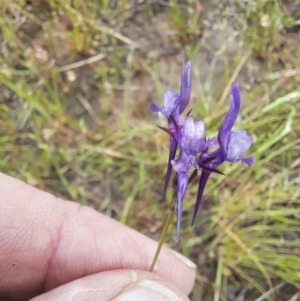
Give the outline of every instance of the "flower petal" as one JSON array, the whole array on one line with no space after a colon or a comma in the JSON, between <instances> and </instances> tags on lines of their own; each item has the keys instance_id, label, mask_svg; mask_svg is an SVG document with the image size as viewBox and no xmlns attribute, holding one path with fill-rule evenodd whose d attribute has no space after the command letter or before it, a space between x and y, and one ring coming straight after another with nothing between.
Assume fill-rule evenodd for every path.
<instances>
[{"instance_id":1,"label":"flower petal","mask_svg":"<svg viewBox=\"0 0 300 301\"><path fill-rule=\"evenodd\" d=\"M244 157L246 158L242 158L241 161L242 163L248 166L249 166L253 165L255 161L254 157Z\"/></svg>"},{"instance_id":2,"label":"flower petal","mask_svg":"<svg viewBox=\"0 0 300 301\"><path fill-rule=\"evenodd\" d=\"M243 153L247 151L250 147L252 143L252 137L245 131L241 130L231 131L228 137L228 143L226 155L226 160L230 162L235 162L240 160Z\"/></svg>"},{"instance_id":3,"label":"flower petal","mask_svg":"<svg viewBox=\"0 0 300 301\"><path fill-rule=\"evenodd\" d=\"M180 95L180 113L182 113L186 107L190 99L191 91L191 62L187 62L186 66L184 62L183 61L181 72L181 76Z\"/></svg>"},{"instance_id":4,"label":"flower petal","mask_svg":"<svg viewBox=\"0 0 300 301\"><path fill-rule=\"evenodd\" d=\"M179 157L175 160L171 161L173 168L178 173L182 171L187 172L189 168L190 164L194 157L194 156L189 154L185 149L181 148Z\"/></svg>"},{"instance_id":5,"label":"flower petal","mask_svg":"<svg viewBox=\"0 0 300 301\"><path fill-rule=\"evenodd\" d=\"M172 113L178 108L179 102L179 95L177 92L170 90L169 90L165 92L164 93L162 97L163 107L163 115L167 118L169 118Z\"/></svg>"},{"instance_id":6,"label":"flower petal","mask_svg":"<svg viewBox=\"0 0 300 301\"><path fill-rule=\"evenodd\" d=\"M210 139L206 139L205 143L206 147L211 148L218 146L218 140L216 138L212 138Z\"/></svg>"},{"instance_id":7,"label":"flower petal","mask_svg":"<svg viewBox=\"0 0 300 301\"><path fill-rule=\"evenodd\" d=\"M237 83L233 83L231 86L230 93L230 106L228 111L219 129L218 138L219 143L221 147L225 147L227 136L231 130L237 118L239 112L240 106L240 98L239 87Z\"/></svg>"},{"instance_id":8,"label":"flower petal","mask_svg":"<svg viewBox=\"0 0 300 301\"><path fill-rule=\"evenodd\" d=\"M181 150L187 154L191 155L195 155L200 152L206 148L206 143L204 137L204 132L205 128L204 123L202 120L200 120L196 122L193 121L192 117L187 117L185 120L183 127L181 143L180 144Z\"/></svg>"},{"instance_id":9,"label":"flower petal","mask_svg":"<svg viewBox=\"0 0 300 301\"><path fill-rule=\"evenodd\" d=\"M177 213L176 232L176 236L174 237L175 243L178 243L179 241L180 230L182 213L183 202L184 198L188 185L188 178L187 173L183 172L179 172L181 173L178 173L177 187L177 198L176 207Z\"/></svg>"},{"instance_id":10,"label":"flower petal","mask_svg":"<svg viewBox=\"0 0 300 301\"><path fill-rule=\"evenodd\" d=\"M192 117L187 117L184 122L183 129L183 135L190 138L193 138L195 134L195 124Z\"/></svg>"},{"instance_id":11,"label":"flower petal","mask_svg":"<svg viewBox=\"0 0 300 301\"><path fill-rule=\"evenodd\" d=\"M161 111L161 109L155 102L151 102L150 106L150 110L153 112L157 112Z\"/></svg>"},{"instance_id":12,"label":"flower petal","mask_svg":"<svg viewBox=\"0 0 300 301\"><path fill-rule=\"evenodd\" d=\"M198 120L200 121L195 122L195 138L199 139L204 137L205 129L205 125L203 120Z\"/></svg>"}]
</instances>

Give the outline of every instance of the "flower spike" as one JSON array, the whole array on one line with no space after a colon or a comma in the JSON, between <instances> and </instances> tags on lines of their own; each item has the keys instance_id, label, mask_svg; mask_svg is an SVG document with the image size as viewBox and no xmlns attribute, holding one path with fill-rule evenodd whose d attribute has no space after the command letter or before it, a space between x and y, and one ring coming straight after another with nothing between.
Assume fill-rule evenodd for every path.
<instances>
[{"instance_id":1,"label":"flower spike","mask_svg":"<svg viewBox=\"0 0 300 301\"><path fill-rule=\"evenodd\" d=\"M164 187L163 192L162 201L164 201L166 196L166 192L169 182L172 170L172 165L171 163L175 158L177 147L179 141L181 136L182 123L180 119L180 115L187 105L189 101L191 92L191 64L189 61L187 64L183 63L181 72L181 76L180 93L176 92L177 91L168 90L163 94L162 99L163 106L159 107L156 103L151 103L150 108L153 112L159 112L167 119L168 123L168 129L162 127L161 129L167 132L171 136L170 141L170 146L169 155L166 174L164 180Z\"/></svg>"},{"instance_id":2,"label":"flower spike","mask_svg":"<svg viewBox=\"0 0 300 301\"><path fill-rule=\"evenodd\" d=\"M184 198L188 187L201 169L201 175L198 184L198 190L191 224L193 225L200 207L201 202L208 179L212 173L224 175L218 168L225 162L235 163L240 161L243 164L250 166L254 163L254 157L243 157L243 155L251 146L253 141L250 135L244 130L232 130L237 119L240 108L240 98L239 87L236 82L231 85L229 97L230 103L228 111L219 128L217 138L207 139L205 135L205 125L203 120L194 120L190 115L191 111L189 111L183 122L180 116L187 106L191 93L191 62L182 64L181 75L180 93L170 90L164 93L162 99L163 106L160 107L154 103L151 104L151 110L155 112L160 112L167 120L168 128L157 126L166 132L170 135L170 147L164 184L162 200L165 200L167 188L169 183L172 171L172 167L176 174L173 180L172 185L175 197L177 217L175 243L179 241L180 230ZM188 176L190 168L194 169L190 176ZM180 150L176 158L177 147ZM213 152L209 149L217 147Z\"/></svg>"},{"instance_id":3,"label":"flower spike","mask_svg":"<svg viewBox=\"0 0 300 301\"><path fill-rule=\"evenodd\" d=\"M240 130L236 130L232 131L233 126L237 118L240 107L240 97L238 84L232 83L230 91L230 107L218 131L218 136L219 148L211 153L202 153L200 156L200 161L205 162L202 167L203 167L202 173L200 178L197 197L193 215L192 224L193 225L197 214L206 184L211 172L221 173L216 169L226 161L232 163L240 161L249 166L255 162L253 157L242 158L242 154L249 149L252 143L252 139L246 131Z\"/></svg>"}]
</instances>

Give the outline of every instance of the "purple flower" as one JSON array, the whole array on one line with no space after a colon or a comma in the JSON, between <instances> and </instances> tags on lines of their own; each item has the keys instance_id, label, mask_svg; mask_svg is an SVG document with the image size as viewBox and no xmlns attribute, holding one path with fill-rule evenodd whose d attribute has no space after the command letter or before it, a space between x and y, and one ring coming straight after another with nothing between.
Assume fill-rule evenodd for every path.
<instances>
[{"instance_id":1,"label":"purple flower","mask_svg":"<svg viewBox=\"0 0 300 301\"><path fill-rule=\"evenodd\" d=\"M163 116L167 118L169 123L171 122L171 116L177 121L175 122L181 121L179 117L186 107L189 101L191 92L191 64L189 61L186 65L183 61L181 72L181 76L180 93L176 92L177 91L168 90L163 94L162 99L163 106L159 107L155 102L151 103L150 108L153 112L160 112Z\"/></svg>"},{"instance_id":2,"label":"purple flower","mask_svg":"<svg viewBox=\"0 0 300 301\"><path fill-rule=\"evenodd\" d=\"M180 95L175 91L169 90L163 93L162 100L163 105L164 106L160 107L155 103L151 103L150 108L153 112L160 112L170 123L171 119L171 115L177 122L179 119L179 114L180 116L179 109L179 103L180 99L179 97Z\"/></svg>"},{"instance_id":3,"label":"purple flower","mask_svg":"<svg viewBox=\"0 0 300 301\"><path fill-rule=\"evenodd\" d=\"M199 165L203 168L199 182L199 187L192 220L192 225L193 225L196 217L207 181L211 173L217 169L220 165L226 161L232 163L240 161L249 166L254 163L254 157L249 157L243 158L242 155L249 149L252 144L252 138L246 131L240 130L232 130L234 124L237 118L240 108L240 96L238 84L232 83L230 91L230 107L218 131L218 138L219 148L211 153L202 152L199 158Z\"/></svg>"},{"instance_id":4,"label":"purple flower","mask_svg":"<svg viewBox=\"0 0 300 301\"><path fill-rule=\"evenodd\" d=\"M185 195L188 185L188 175L187 173L190 167L199 168L197 157L197 153L198 154L207 148L216 146L216 140L212 140L206 141L204 134L205 134L205 126L203 120L200 120L195 122L192 117L188 116L185 120L184 124L181 130L181 134L179 137L178 141L180 152L178 159L171 161L173 168L178 174L177 179L177 197L176 202L177 218L177 222L175 242L179 240L179 231L181 222L182 210L182 206Z\"/></svg>"},{"instance_id":5,"label":"purple flower","mask_svg":"<svg viewBox=\"0 0 300 301\"><path fill-rule=\"evenodd\" d=\"M205 136L205 126L203 120L200 120L195 122L192 117L188 116L185 121L181 130L180 136L177 134L180 151L178 159L171 161L173 168L177 173L183 171L187 172L188 169L193 166L197 170L199 166L197 158L197 154L203 151L207 148L216 146L217 144L216 140L214 139L206 141Z\"/></svg>"},{"instance_id":6,"label":"purple flower","mask_svg":"<svg viewBox=\"0 0 300 301\"><path fill-rule=\"evenodd\" d=\"M167 169L165 177L163 195L163 200L165 200L166 193L172 170L172 166L176 173L173 183L173 187L176 198L176 204L175 208L177 213L176 232L175 241L179 242L179 236L182 214L183 203L188 186L191 181L197 174L197 170L202 169L192 221L193 226L196 217L207 181L212 172L221 173L217 168L226 161L232 163L240 161L240 162L249 166L254 163L254 157L242 157L243 153L249 149L252 143L252 139L246 131L242 130L232 130L240 109L240 97L238 84L233 83L230 90L230 107L222 123L219 128L217 138L207 140L205 134L205 125L203 120L196 121L188 114L183 123L180 116L185 109L189 101L191 90L191 65L190 62L182 65L181 77L180 93L169 90L164 93L162 99L162 108L153 102L150 109L155 112L159 112L168 120L168 128L159 127L170 135L170 145ZM195 169L189 178L188 173L190 168ZM179 156L175 159L177 149L179 147ZM218 146L216 150L209 152L209 149Z\"/></svg>"},{"instance_id":7,"label":"purple flower","mask_svg":"<svg viewBox=\"0 0 300 301\"><path fill-rule=\"evenodd\" d=\"M295 0L294 2L289 5L289 10L292 14L293 13L296 11L297 7L297 4Z\"/></svg>"},{"instance_id":8,"label":"purple flower","mask_svg":"<svg viewBox=\"0 0 300 301\"><path fill-rule=\"evenodd\" d=\"M167 167L167 171L165 177L164 187L162 201L165 201L166 192L170 178L172 169L171 161L175 158L180 132L182 127L182 123L180 119L180 115L184 110L189 102L191 91L191 64L189 61L186 65L183 61L181 75L180 93L170 90L167 91L163 94L162 99L163 106L159 107L155 102L150 105L150 109L154 112L160 112L168 121L168 129L164 129L170 134L170 146L168 162Z\"/></svg>"}]
</instances>

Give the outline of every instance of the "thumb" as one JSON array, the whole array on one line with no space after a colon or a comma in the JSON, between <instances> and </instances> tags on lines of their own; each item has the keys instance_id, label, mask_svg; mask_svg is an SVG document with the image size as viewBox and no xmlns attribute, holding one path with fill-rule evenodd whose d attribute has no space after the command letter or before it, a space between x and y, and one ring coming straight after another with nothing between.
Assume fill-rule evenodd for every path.
<instances>
[{"instance_id":1,"label":"thumb","mask_svg":"<svg viewBox=\"0 0 300 301\"><path fill-rule=\"evenodd\" d=\"M91 275L74 281L61 286L35 298L30 301L69 301L73 300L80 301L135 301L135 300L142 301L166 301L170 300L175 301L189 301L188 297L178 288L175 285L156 274L148 272L136 270L114 270Z\"/></svg>"}]
</instances>

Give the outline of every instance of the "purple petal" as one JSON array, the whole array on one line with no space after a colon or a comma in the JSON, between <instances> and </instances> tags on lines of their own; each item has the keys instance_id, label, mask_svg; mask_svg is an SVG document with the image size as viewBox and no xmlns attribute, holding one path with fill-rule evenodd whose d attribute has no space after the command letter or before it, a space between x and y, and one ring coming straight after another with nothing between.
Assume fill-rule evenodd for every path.
<instances>
[{"instance_id":1,"label":"purple petal","mask_svg":"<svg viewBox=\"0 0 300 301\"><path fill-rule=\"evenodd\" d=\"M205 142L204 135L205 128L204 123L202 120L200 120L196 122L193 121L192 117L187 117L185 120L183 128L183 134L180 146L183 152L184 152L191 155L195 155L206 148Z\"/></svg>"},{"instance_id":2,"label":"purple petal","mask_svg":"<svg viewBox=\"0 0 300 301\"><path fill-rule=\"evenodd\" d=\"M157 103L151 102L150 106L150 110L153 112L157 112L161 111L161 108L157 106L159 105L155 104Z\"/></svg>"},{"instance_id":3,"label":"purple petal","mask_svg":"<svg viewBox=\"0 0 300 301\"><path fill-rule=\"evenodd\" d=\"M220 147L214 151L210 153L206 153L202 152L200 158L200 165L202 162L202 166L206 168L212 169L216 169L220 165L226 160L226 156L225 149L222 147Z\"/></svg>"},{"instance_id":4,"label":"purple petal","mask_svg":"<svg viewBox=\"0 0 300 301\"><path fill-rule=\"evenodd\" d=\"M174 160L177 148L177 143L171 136L170 138L170 143L169 156L168 160L167 171L165 177L164 187L162 201L164 201L166 197L166 193L172 170L172 166L171 161Z\"/></svg>"},{"instance_id":5,"label":"purple petal","mask_svg":"<svg viewBox=\"0 0 300 301\"><path fill-rule=\"evenodd\" d=\"M227 136L231 130L237 118L239 112L240 106L240 98L239 87L237 83L233 83L231 86L230 93L230 106L228 111L219 129L218 138L219 143L221 147L225 147Z\"/></svg>"},{"instance_id":6,"label":"purple petal","mask_svg":"<svg viewBox=\"0 0 300 301\"><path fill-rule=\"evenodd\" d=\"M171 161L171 163L173 167L174 170L179 173L180 172L182 171L187 172L189 168L191 162L194 157L193 155L188 154L185 150L181 148L180 154L178 158L175 160Z\"/></svg>"},{"instance_id":7,"label":"purple petal","mask_svg":"<svg viewBox=\"0 0 300 301\"><path fill-rule=\"evenodd\" d=\"M253 165L255 161L254 157L245 157L247 158L242 158L241 161L242 163L248 166L249 166Z\"/></svg>"},{"instance_id":8,"label":"purple petal","mask_svg":"<svg viewBox=\"0 0 300 301\"><path fill-rule=\"evenodd\" d=\"M195 122L195 138L199 139L204 137L205 129L205 125L203 120L200 120Z\"/></svg>"},{"instance_id":9,"label":"purple petal","mask_svg":"<svg viewBox=\"0 0 300 301\"><path fill-rule=\"evenodd\" d=\"M201 201L204 191L207 181L211 173L208 171L202 170L201 176L199 182L199 186L196 201L194 209L194 211L191 225L192 227L194 223L200 206Z\"/></svg>"},{"instance_id":10,"label":"purple petal","mask_svg":"<svg viewBox=\"0 0 300 301\"><path fill-rule=\"evenodd\" d=\"M297 10L297 4L295 0L291 5L290 3L289 10L291 13L295 12L296 8Z\"/></svg>"},{"instance_id":11,"label":"purple petal","mask_svg":"<svg viewBox=\"0 0 300 301\"><path fill-rule=\"evenodd\" d=\"M169 118L172 113L178 108L179 102L179 95L177 92L170 90L169 90L165 92L164 93L162 97L163 107L162 112L163 110L163 115L167 118Z\"/></svg>"},{"instance_id":12,"label":"purple petal","mask_svg":"<svg viewBox=\"0 0 300 301\"><path fill-rule=\"evenodd\" d=\"M189 61L185 66L185 63L183 61L181 72L181 77L180 96L180 113L182 113L186 107L190 99L191 91L191 64Z\"/></svg>"},{"instance_id":13,"label":"purple petal","mask_svg":"<svg viewBox=\"0 0 300 301\"><path fill-rule=\"evenodd\" d=\"M187 117L184 122L183 129L183 135L187 137L194 137L195 131L195 124L192 117Z\"/></svg>"},{"instance_id":14,"label":"purple petal","mask_svg":"<svg viewBox=\"0 0 300 301\"><path fill-rule=\"evenodd\" d=\"M218 140L215 138L211 138L213 139L209 139L205 141L205 143L206 147L211 148L218 146Z\"/></svg>"},{"instance_id":15,"label":"purple petal","mask_svg":"<svg viewBox=\"0 0 300 301\"><path fill-rule=\"evenodd\" d=\"M176 235L174 238L175 242L178 243L179 239L181 222L182 212L182 208L185 195L188 185L188 177L186 173L184 172L180 172L179 174L178 172L177 191L177 199L176 206L177 214L176 231Z\"/></svg>"},{"instance_id":16,"label":"purple petal","mask_svg":"<svg viewBox=\"0 0 300 301\"><path fill-rule=\"evenodd\" d=\"M240 160L243 153L247 151L250 147L253 141L251 136L245 131L241 130L231 131L228 137L228 144L226 154L226 160L230 162L235 162Z\"/></svg>"}]
</instances>

